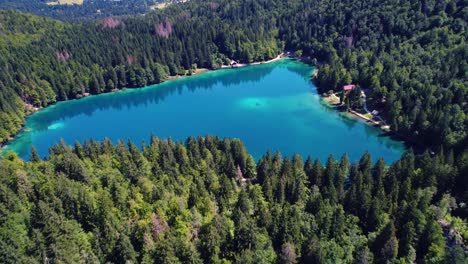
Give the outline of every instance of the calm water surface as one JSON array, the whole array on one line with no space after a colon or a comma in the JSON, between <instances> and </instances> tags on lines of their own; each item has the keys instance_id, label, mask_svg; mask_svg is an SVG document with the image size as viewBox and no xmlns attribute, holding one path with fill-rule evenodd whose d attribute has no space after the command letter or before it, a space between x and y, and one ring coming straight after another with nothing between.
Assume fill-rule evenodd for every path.
<instances>
[{"instance_id":1,"label":"calm water surface","mask_svg":"<svg viewBox=\"0 0 468 264\"><path fill-rule=\"evenodd\" d=\"M356 161L367 149L374 158L383 156L388 163L397 160L404 150L404 145L381 135L381 131L369 126L358 120L350 119L328 108L322 103L314 85L310 83L309 77L313 70L310 66L292 60L283 60L271 64L215 71L192 77L183 78L148 87L89 97L83 99L58 103L28 117L25 128L5 149L17 151L21 157L27 159L32 145L36 147L41 156L47 155L49 147L63 138L68 144L92 138L100 140L108 136L114 143L119 139L132 139L136 144L144 140L148 142L152 131L160 138L171 137L175 140L184 140L188 137L208 134L241 139L254 157L258 159L268 150L274 151L279 150L284 155L291 155L295 153L317 157L324 161L331 152L337 159L346 151L352 161Z\"/></svg>"}]
</instances>

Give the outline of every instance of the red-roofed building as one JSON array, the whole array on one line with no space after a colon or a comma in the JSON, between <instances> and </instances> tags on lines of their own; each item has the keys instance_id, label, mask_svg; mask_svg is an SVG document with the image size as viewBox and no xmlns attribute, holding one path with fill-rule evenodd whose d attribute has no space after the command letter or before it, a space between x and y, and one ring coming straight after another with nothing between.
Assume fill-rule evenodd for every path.
<instances>
[{"instance_id":1,"label":"red-roofed building","mask_svg":"<svg viewBox=\"0 0 468 264\"><path fill-rule=\"evenodd\" d=\"M344 85L343 87L343 91L350 91L355 89L356 85L352 84L348 85Z\"/></svg>"}]
</instances>

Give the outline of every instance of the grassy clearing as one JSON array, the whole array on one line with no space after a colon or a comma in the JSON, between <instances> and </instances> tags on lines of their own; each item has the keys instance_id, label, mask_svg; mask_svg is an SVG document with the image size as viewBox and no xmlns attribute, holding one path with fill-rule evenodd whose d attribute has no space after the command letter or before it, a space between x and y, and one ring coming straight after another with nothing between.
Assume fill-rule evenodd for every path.
<instances>
[{"instance_id":1,"label":"grassy clearing","mask_svg":"<svg viewBox=\"0 0 468 264\"><path fill-rule=\"evenodd\" d=\"M373 119L373 115L369 113L364 114L362 115L369 119Z\"/></svg>"},{"instance_id":2,"label":"grassy clearing","mask_svg":"<svg viewBox=\"0 0 468 264\"><path fill-rule=\"evenodd\" d=\"M47 5L72 5L74 4L78 5L82 5L84 1L85 0L56 0L58 1L47 2Z\"/></svg>"},{"instance_id":3,"label":"grassy clearing","mask_svg":"<svg viewBox=\"0 0 468 264\"><path fill-rule=\"evenodd\" d=\"M163 2L165 3L158 3L150 7L151 10L162 9L163 9L170 5L172 3L168 2Z\"/></svg>"},{"instance_id":4,"label":"grassy clearing","mask_svg":"<svg viewBox=\"0 0 468 264\"><path fill-rule=\"evenodd\" d=\"M171 5L175 3L184 3L188 1L189 0L178 0L180 1L175 1L159 2L157 3L152 6L148 7L150 8L150 10L162 9L166 8Z\"/></svg>"},{"instance_id":5,"label":"grassy clearing","mask_svg":"<svg viewBox=\"0 0 468 264\"><path fill-rule=\"evenodd\" d=\"M336 94L331 94L331 95L323 97L323 99L327 102L332 105L336 105L340 104L340 98L335 95Z\"/></svg>"}]
</instances>

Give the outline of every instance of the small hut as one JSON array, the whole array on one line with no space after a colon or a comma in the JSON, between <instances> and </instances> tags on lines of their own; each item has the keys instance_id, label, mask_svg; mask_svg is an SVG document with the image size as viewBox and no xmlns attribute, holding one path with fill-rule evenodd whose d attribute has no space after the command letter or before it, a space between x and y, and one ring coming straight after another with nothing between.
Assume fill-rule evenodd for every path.
<instances>
[{"instance_id":1,"label":"small hut","mask_svg":"<svg viewBox=\"0 0 468 264\"><path fill-rule=\"evenodd\" d=\"M344 85L343 87L343 91L347 92L355 89L356 87L356 85L352 84L348 84L350 85Z\"/></svg>"}]
</instances>

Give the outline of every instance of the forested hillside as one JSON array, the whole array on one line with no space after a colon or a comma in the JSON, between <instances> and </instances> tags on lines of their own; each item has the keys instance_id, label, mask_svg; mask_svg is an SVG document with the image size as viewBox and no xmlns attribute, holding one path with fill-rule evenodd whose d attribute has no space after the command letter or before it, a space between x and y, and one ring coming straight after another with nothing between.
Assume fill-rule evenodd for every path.
<instances>
[{"instance_id":1,"label":"forested hillside","mask_svg":"<svg viewBox=\"0 0 468 264\"><path fill-rule=\"evenodd\" d=\"M58 19L66 21L76 22L104 18L109 16L138 15L144 14L155 8L159 3L174 2L180 2L176 0L2 0L0 3L0 8L15 10Z\"/></svg>"},{"instance_id":2,"label":"forested hillside","mask_svg":"<svg viewBox=\"0 0 468 264\"><path fill-rule=\"evenodd\" d=\"M190 139L184 144L153 138L140 152L133 143L90 142L70 148L63 144L53 147L47 160L41 161L34 151L28 164L9 153L0 163L0 257L7 262L116 262L269 263L414 263L467 263L462 245L468 237L466 223L468 194L467 89L468 81L466 31L468 8L465 0L329 0L230 0L208 1L195 0L138 17L112 18L76 24L71 24L11 11L0 11L0 142L4 142L21 128L26 114L37 107L44 107L58 101L161 82L171 75L191 74L196 68L215 69L233 59L245 63L269 59L286 49L302 55L306 61L318 64L319 73L315 80L321 92L339 91L344 84L356 84L368 94L368 104L381 111L392 131L428 150L420 155L408 154L388 168L383 161L365 154L357 164L349 164L345 155L340 161L332 158L325 164L295 156L290 159L268 153L256 164L238 140L224 140L213 137ZM359 95L351 103L355 109L362 106Z\"/></svg>"},{"instance_id":3,"label":"forested hillside","mask_svg":"<svg viewBox=\"0 0 468 264\"><path fill-rule=\"evenodd\" d=\"M160 82L170 75L184 74L196 68L216 68L223 64L229 64L228 57L244 62L250 62L269 59L277 56L284 47L276 37L274 19L267 16L264 11L262 16L250 15L241 19L235 18L223 19L227 14L239 12L243 6L233 6L235 12L227 10L225 14L216 12L218 5L200 4L194 3L182 9L177 5L143 17L120 19L111 18L100 21L81 24L68 24L44 18L7 11L0 11L0 32L3 36L0 40L0 90L0 142L3 142L20 129L26 108L46 106L57 101L78 98L89 93L96 94L111 91L115 89L139 87Z\"/></svg>"},{"instance_id":4,"label":"forested hillside","mask_svg":"<svg viewBox=\"0 0 468 264\"><path fill-rule=\"evenodd\" d=\"M62 143L51 148L49 158L43 162L33 150L30 163L25 163L12 153L0 162L0 255L3 263L106 263L297 263L445 263L466 263L467 257L459 243L468 237L468 231L462 220L449 214L455 203L450 195L437 192L437 176L432 171L453 169L450 155L424 156L416 157L410 152L391 167L365 153L358 163L350 165L346 154L340 159L329 158L325 165L308 157L305 161L299 156L281 157L280 153L267 153L256 165L240 141L207 136L203 138L190 138L183 144L152 137L141 152L132 142L119 142L115 147L108 139L101 142L89 141L71 148Z\"/></svg>"}]
</instances>

